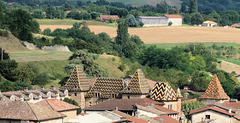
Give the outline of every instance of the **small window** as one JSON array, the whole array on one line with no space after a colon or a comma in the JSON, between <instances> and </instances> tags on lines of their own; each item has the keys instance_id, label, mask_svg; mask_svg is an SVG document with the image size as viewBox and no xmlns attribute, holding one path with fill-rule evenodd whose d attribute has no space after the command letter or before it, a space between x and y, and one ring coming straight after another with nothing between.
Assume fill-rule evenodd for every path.
<instances>
[{"instance_id":1,"label":"small window","mask_svg":"<svg viewBox=\"0 0 240 123\"><path fill-rule=\"evenodd\" d=\"M168 105L168 109L171 109L172 111L172 105Z\"/></svg>"},{"instance_id":2,"label":"small window","mask_svg":"<svg viewBox=\"0 0 240 123\"><path fill-rule=\"evenodd\" d=\"M77 96L77 93L74 93L75 96Z\"/></svg>"},{"instance_id":3,"label":"small window","mask_svg":"<svg viewBox=\"0 0 240 123\"><path fill-rule=\"evenodd\" d=\"M92 106L92 104L93 103L89 102L89 106Z\"/></svg>"},{"instance_id":4,"label":"small window","mask_svg":"<svg viewBox=\"0 0 240 123\"><path fill-rule=\"evenodd\" d=\"M98 97L100 97L100 93L98 93Z\"/></svg>"},{"instance_id":5,"label":"small window","mask_svg":"<svg viewBox=\"0 0 240 123\"><path fill-rule=\"evenodd\" d=\"M95 93L95 97L98 97L98 95L99 94Z\"/></svg>"},{"instance_id":6,"label":"small window","mask_svg":"<svg viewBox=\"0 0 240 123\"><path fill-rule=\"evenodd\" d=\"M130 96L127 96L128 99L130 99Z\"/></svg>"},{"instance_id":7,"label":"small window","mask_svg":"<svg viewBox=\"0 0 240 123\"><path fill-rule=\"evenodd\" d=\"M210 119L210 115L205 115L205 119Z\"/></svg>"},{"instance_id":8,"label":"small window","mask_svg":"<svg viewBox=\"0 0 240 123\"><path fill-rule=\"evenodd\" d=\"M112 94L112 98L115 98L114 94Z\"/></svg>"}]
</instances>

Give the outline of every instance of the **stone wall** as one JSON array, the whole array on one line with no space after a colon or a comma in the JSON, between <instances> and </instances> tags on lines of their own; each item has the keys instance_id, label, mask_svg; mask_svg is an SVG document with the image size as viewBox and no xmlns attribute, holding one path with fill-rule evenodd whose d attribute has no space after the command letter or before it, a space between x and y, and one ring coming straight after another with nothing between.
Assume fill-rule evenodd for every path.
<instances>
[{"instance_id":1,"label":"stone wall","mask_svg":"<svg viewBox=\"0 0 240 123\"><path fill-rule=\"evenodd\" d=\"M26 47L27 48L33 50L39 50L39 48L37 46L32 43L30 43L26 41L22 41L22 42Z\"/></svg>"}]
</instances>

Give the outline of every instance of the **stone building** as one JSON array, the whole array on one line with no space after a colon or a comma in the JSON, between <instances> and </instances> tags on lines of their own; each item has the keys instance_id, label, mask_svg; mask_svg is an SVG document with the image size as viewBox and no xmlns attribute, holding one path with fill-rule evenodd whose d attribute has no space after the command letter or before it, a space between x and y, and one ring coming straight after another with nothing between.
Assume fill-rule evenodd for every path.
<instances>
[{"instance_id":1,"label":"stone building","mask_svg":"<svg viewBox=\"0 0 240 123\"><path fill-rule=\"evenodd\" d=\"M226 101L229 101L230 99L230 98L225 92L216 74L215 74L212 79L208 86L208 87L205 92L201 97L199 97L200 100L206 102L206 104L222 103Z\"/></svg>"},{"instance_id":2,"label":"stone building","mask_svg":"<svg viewBox=\"0 0 240 123\"><path fill-rule=\"evenodd\" d=\"M151 90L149 85L146 80L145 76L142 71L141 69L137 69L135 73L131 79L128 85L120 92L122 96L122 99L126 99L139 98L144 98L149 94L150 90Z\"/></svg>"},{"instance_id":3,"label":"stone building","mask_svg":"<svg viewBox=\"0 0 240 123\"><path fill-rule=\"evenodd\" d=\"M90 85L88 79L87 79L85 74L82 69L81 66L76 66L71 74L70 78L69 79L65 85L60 88L63 89L67 89L70 95L70 98L78 102L79 106L82 108L86 107L85 106L85 98L86 94L90 89Z\"/></svg>"},{"instance_id":4,"label":"stone building","mask_svg":"<svg viewBox=\"0 0 240 123\"><path fill-rule=\"evenodd\" d=\"M169 22L172 22L172 25L170 26L181 26L182 24L182 17L179 15L165 15L161 17L157 16L141 16L135 19L138 21L144 23L144 26L168 26Z\"/></svg>"}]
</instances>

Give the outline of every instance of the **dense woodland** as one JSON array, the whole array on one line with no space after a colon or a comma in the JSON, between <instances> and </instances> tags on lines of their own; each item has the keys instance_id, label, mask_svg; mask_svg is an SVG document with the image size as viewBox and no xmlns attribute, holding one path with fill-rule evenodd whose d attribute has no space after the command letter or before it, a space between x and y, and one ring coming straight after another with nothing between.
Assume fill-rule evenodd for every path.
<instances>
[{"instance_id":1,"label":"dense woodland","mask_svg":"<svg viewBox=\"0 0 240 123\"><path fill-rule=\"evenodd\" d=\"M122 63L119 67L120 70L124 70L126 64L131 64L131 68L126 74L131 76L138 67L142 69L147 78L157 81L162 81L169 82L175 90L178 87L182 88L187 85L193 90L198 91L205 91L211 79L207 72L217 74L227 94L232 98L239 98L240 86L234 75L216 68L217 58L234 58L239 51L233 47L227 47L223 46L219 47L215 45L208 47L201 44L192 44L181 47L176 47L169 49L162 49L155 46L150 47L146 47L138 36L129 35L128 28L132 26L139 26L140 24L136 22L135 18L142 15L151 16L161 16L166 13L171 14L181 14L184 18L184 23L193 25L202 23L205 20L212 20L218 22L222 25L227 25L239 22L239 13L234 10L230 10L202 11L196 0L191 0L180 9L176 7L171 7L164 2L155 6L146 6L135 8L128 5L114 3L110 3L104 0L100 0L94 3L88 2L80 2L75 5L68 3L57 3L60 1L41 1L34 1L37 3L30 3L33 1L15 1L16 3L12 5L8 5L4 2L0 2L0 28L8 30L15 36L20 39L33 43L39 46L54 45L59 44L68 46L70 50L74 52L69 59L69 64L65 67L66 72L70 73L72 69L76 64L81 64L88 77L106 77L110 74L105 70L101 69L94 61L98 58L98 54L105 53L121 57ZM32 64L24 65L20 65L9 57L5 51L5 57L3 61L0 61L0 89L3 91L18 90L27 87L31 88L31 85L38 85L43 86L49 83L49 76L40 72ZM121 17L117 22L118 27L116 38L111 38L107 33L94 34L88 27L87 23L83 21L80 23L74 23L72 29L58 29L54 30L46 29L40 33L39 25L33 18L50 18L48 19L58 18L62 19L67 18L71 18L81 20L98 20L99 14L117 14ZM38 33L54 37L54 39L44 38L34 38L31 33ZM7 31L1 31L1 36L8 37ZM64 13L68 10L72 10L69 14ZM60 8L55 6L60 4ZM62 80L60 84L65 84Z\"/></svg>"}]
</instances>

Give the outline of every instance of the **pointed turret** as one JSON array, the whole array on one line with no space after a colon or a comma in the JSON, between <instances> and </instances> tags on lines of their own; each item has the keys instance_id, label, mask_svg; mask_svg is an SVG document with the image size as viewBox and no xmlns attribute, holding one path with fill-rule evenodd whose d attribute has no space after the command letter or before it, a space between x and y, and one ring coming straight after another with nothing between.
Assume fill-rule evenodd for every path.
<instances>
[{"instance_id":1,"label":"pointed turret","mask_svg":"<svg viewBox=\"0 0 240 123\"><path fill-rule=\"evenodd\" d=\"M126 87L120 92L122 93L137 94L148 94L150 89L150 87L146 80L145 76L142 71L141 69L137 69L135 73L131 79L131 80L127 86L128 87Z\"/></svg>"},{"instance_id":2,"label":"pointed turret","mask_svg":"<svg viewBox=\"0 0 240 123\"><path fill-rule=\"evenodd\" d=\"M201 99L210 99L225 100L229 100L230 98L225 92L216 74L215 74L212 79L208 86L208 87L205 92L200 98Z\"/></svg>"},{"instance_id":3,"label":"pointed turret","mask_svg":"<svg viewBox=\"0 0 240 123\"><path fill-rule=\"evenodd\" d=\"M177 94L176 94L178 98L182 98L183 97L179 88L177 90Z\"/></svg>"},{"instance_id":4,"label":"pointed turret","mask_svg":"<svg viewBox=\"0 0 240 123\"><path fill-rule=\"evenodd\" d=\"M158 84L157 82L151 92L151 96L150 98L154 100L161 101L175 101L177 100L177 96L175 92L169 84L164 82L158 82Z\"/></svg>"},{"instance_id":5,"label":"pointed turret","mask_svg":"<svg viewBox=\"0 0 240 123\"><path fill-rule=\"evenodd\" d=\"M63 89L67 89L69 91L88 91L90 86L88 79L87 79L85 74L82 69L81 66L77 65L74 69L69 79L66 84L61 88Z\"/></svg>"}]
</instances>

